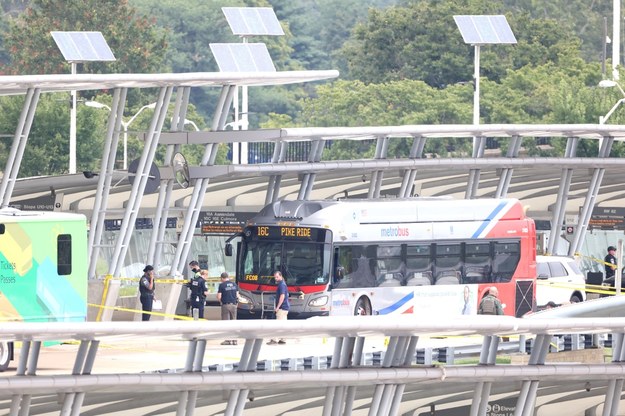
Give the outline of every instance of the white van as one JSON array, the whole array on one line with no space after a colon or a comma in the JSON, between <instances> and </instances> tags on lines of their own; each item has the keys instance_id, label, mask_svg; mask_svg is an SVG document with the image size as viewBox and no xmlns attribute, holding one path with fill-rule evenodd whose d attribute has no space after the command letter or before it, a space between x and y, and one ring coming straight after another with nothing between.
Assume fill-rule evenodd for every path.
<instances>
[{"instance_id":1,"label":"white van","mask_svg":"<svg viewBox=\"0 0 625 416\"><path fill-rule=\"evenodd\" d=\"M586 300L585 287L585 278L574 258L563 256L537 256L537 273L536 302L539 309L551 301L557 304L580 302Z\"/></svg>"}]
</instances>

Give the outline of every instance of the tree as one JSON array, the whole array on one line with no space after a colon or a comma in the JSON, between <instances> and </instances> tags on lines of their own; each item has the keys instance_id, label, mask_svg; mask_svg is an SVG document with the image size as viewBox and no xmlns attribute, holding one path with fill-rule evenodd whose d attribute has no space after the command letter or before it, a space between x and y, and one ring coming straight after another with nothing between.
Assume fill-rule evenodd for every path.
<instances>
[{"instance_id":1,"label":"tree","mask_svg":"<svg viewBox=\"0 0 625 416\"><path fill-rule=\"evenodd\" d=\"M611 28L612 10L612 1L560 0L503 0L507 11L512 15L526 14L532 19L538 21L545 19L550 19L556 22L559 27L572 34L582 41L580 45L582 56L586 61L598 62L603 48L603 21L606 16L609 20L607 25Z\"/></svg>"},{"instance_id":2,"label":"tree","mask_svg":"<svg viewBox=\"0 0 625 416\"><path fill-rule=\"evenodd\" d=\"M79 72L152 72L160 69L166 52L166 32L153 26L150 20L136 14L135 9L129 7L126 0L33 0L27 9L9 22L9 30L3 33L3 44L9 58L4 60L0 68L4 73L19 74L56 73L68 72L69 66L55 44L49 32L54 30L67 31L97 30L102 32L117 59L114 63L87 63ZM68 94L42 94L35 117L31 134L22 163L21 176L48 175L66 172L68 163L69 110ZM105 131L102 125L93 126L93 119L86 116L94 111L80 107L78 111L77 128L77 165L80 170L97 168L102 152L102 145ZM3 122L1 126L4 131L13 134L23 99L3 98ZM148 91L130 90L128 96L128 107L133 107L148 100ZM89 92L82 92L83 97L92 98Z\"/></svg>"},{"instance_id":3,"label":"tree","mask_svg":"<svg viewBox=\"0 0 625 416\"><path fill-rule=\"evenodd\" d=\"M297 121L297 125L330 126L362 126L416 124L441 124L470 123L472 111L472 89L467 86L454 86L444 90L437 90L420 81L403 80L380 84L365 84L359 81L338 81L330 85L324 85L317 88L317 98L304 99L302 115ZM373 155L373 141L350 141L342 140L334 143L323 157L331 159L343 159L369 157ZM439 140L429 140L426 146L426 152L441 155L452 153L460 154L468 151L468 141L460 139L452 139L444 143ZM388 156L407 157L412 142L411 138L392 140Z\"/></svg>"},{"instance_id":4,"label":"tree","mask_svg":"<svg viewBox=\"0 0 625 416\"><path fill-rule=\"evenodd\" d=\"M340 67L338 52L348 38L351 30L357 22L362 22L366 21L368 9L372 7L379 8L397 3L397 0L342 0L339 8L335 0L272 0L271 4L274 9L279 20L287 26L292 35L288 40L293 49L292 59L298 62L305 69L328 69Z\"/></svg>"},{"instance_id":5,"label":"tree","mask_svg":"<svg viewBox=\"0 0 625 416\"><path fill-rule=\"evenodd\" d=\"M365 82L382 82L406 79L417 79L425 81L429 85L439 87L471 79L472 67L471 49L464 44L452 16L458 14L484 14L497 11L502 4L498 1L467 0L455 1L439 1L415 0L406 2L405 6L390 7L384 10L370 9L367 23L357 24L350 39L343 48L343 54L348 63L349 78L361 80Z\"/></svg>"},{"instance_id":6,"label":"tree","mask_svg":"<svg viewBox=\"0 0 625 416\"><path fill-rule=\"evenodd\" d=\"M501 14L506 10L501 1L466 0L454 2L443 1L411 0L404 6L390 7L384 10L371 9L368 22L356 26L351 38L342 50L349 67L348 77L376 83L405 79L419 79L434 87L440 88L456 83L472 80L474 66L473 47L465 44L453 19L453 15ZM583 62L579 54L580 42L571 31L560 25L556 20L531 18L525 13L506 16L518 41L518 45L491 45L481 49L480 75L492 80L498 80L505 75L507 69L517 69L527 65L540 65L547 62L553 62L560 66L569 65L574 59Z\"/></svg>"},{"instance_id":7,"label":"tree","mask_svg":"<svg viewBox=\"0 0 625 416\"><path fill-rule=\"evenodd\" d=\"M167 47L166 33L154 26L152 21L145 17L137 15L135 9L129 6L127 0L32 0L30 7L11 22L9 31L4 34L3 42L11 57L10 62L3 62L1 69L5 74L27 74L68 73L69 65L64 59L50 35L50 31L101 31L118 60L112 63L93 62L84 64L83 72L97 73L104 72L149 72L160 70Z\"/></svg>"},{"instance_id":8,"label":"tree","mask_svg":"<svg viewBox=\"0 0 625 416\"><path fill-rule=\"evenodd\" d=\"M69 163L69 145L67 140L69 129L69 116L67 96L64 94L41 94L23 158L20 166L19 177L26 177L56 174L67 172ZM98 122L97 110L86 107L80 111L77 121L77 164L80 170L98 170L106 127ZM3 110L0 114L0 133L13 136L24 101L24 97L0 97L0 105ZM0 152L0 166L6 166L8 151L11 145L10 140L4 140L6 152Z\"/></svg>"},{"instance_id":9,"label":"tree","mask_svg":"<svg viewBox=\"0 0 625 416\"><path fill-rule=\"evenodd\" d=\"M132 0L139 10L156 17L157 24L172 33L171 46L167 58L174 72L204 72L219 71L210 48L210 43L241 43L241 38L233 35L221 7L267 7L271 5L265 0L250 0L246 2L242 0L188 1L183 8L178 0L165 0L157 2L150 0ZM266 44L275 66L279 70L287 70L302 69L302 65L291 58L292 49L287 40L292 37L286 24L284 28L286 36L255 36L247 40L251 42L262 42ZM202 116L207 119L212 119L219 92L216 88L195 89L192 92L191 99ZM275 104L277 100L272 97L263 88L257 89L249 88L250 113L267 114L277 108L267 107L265 103ZM300 108L296 106L297 93L283 92L297 88L284 89L275 88L274 92L281 91L277 94L281 99L279 111L286 111L293 114ZM251 117L252 125L259 120Z\"/></svg>"}]
</instances>

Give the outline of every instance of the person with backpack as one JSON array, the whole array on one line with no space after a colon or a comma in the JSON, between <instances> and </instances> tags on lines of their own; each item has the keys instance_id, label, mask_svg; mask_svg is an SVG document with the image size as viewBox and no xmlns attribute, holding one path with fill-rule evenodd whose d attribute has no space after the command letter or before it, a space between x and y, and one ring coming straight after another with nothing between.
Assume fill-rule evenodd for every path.
<instances>
[{"instance_id":1,"label":"person with backpack","mask_svg":"<svg viewBox=\"0 0 625 416\"><path fill-rule=\"evenodd\" d=\"M488 291L480 303L478 310L478 314L487 315L504 315L502 304L498 298L498 290L495 286L488 288Z\"/></svg>"}]
</instances>

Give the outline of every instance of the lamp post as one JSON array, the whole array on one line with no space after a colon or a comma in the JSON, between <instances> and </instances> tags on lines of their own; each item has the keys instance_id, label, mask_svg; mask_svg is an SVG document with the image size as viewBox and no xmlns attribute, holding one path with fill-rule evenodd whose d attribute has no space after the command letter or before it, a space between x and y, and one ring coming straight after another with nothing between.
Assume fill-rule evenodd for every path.
<instances>
[{"instance_id":1,"label":"lamp post","mask_svg":"<svg viewBox=\"0 0 625 416\"><path fill-rule=\"evenodd\" d=\"M127 161L127 151L128 129L129 125L136 119L143 110L148 109L154 109L156 105L156 102L149 104L142 107L126 122L122 119L121 124L124 132L123 139L123 170L127 170L128 166ZM85 104L86 105L93 108L105 109L109 111L113 111L108 105L94 101L86 101Z\"/></svg>"},{"instance_id":2,"label":"lamp post","mask_svg":"<svg viewBox=\"0 0 625 416\"><path fill-rule=\"evenodd\" d=\"M613 106L605 116L599 116L599 124L604 124L607 120L617 108L620 105L625 101L625 92L618 82L614 81L605 79L607 80L601 80L598 86L602 88L608 88L617 87L623 96L623 98L619 99Z\"/></svg>"},{"instance_id":3,"label":"lamp post","mask_svg":"<svg viewBox=\"0 0 625 416\"><path fill-rule=\"evenodd\" d=\"M185 125L191 125L195 130L196 131L200 131L196 123L191 120L185 119L184 122Z\"/></svg>"},{"instance_id":4,"label":"lamp post","mask_svg":"<svg viewBox=\"0 0 625 416\"><path fill-rule=\"evenodd\" d=\"M66 61L70 63L72 76L77 74L77 63L100 61L114 61L116 60L101 32L85 31L51 31L51 35ZM70 107L70 129L69 152L69 174L76 174L76 169L77 157L76 152L77 112L77 90L71 90Z\"/></svg>"},{"instance_id":5,"label":"lamp post","mask_svg":"<svg viewBox=\"0 0 625 416\"><path fill-rule=\"evenodd\" d=\"M196 123L191 120L187 119L184 119L184 125L190 125L193 127L195 131L200 131L200 130ZM173 126L173 119L172 117L171 123Z\"/></svg>"}]
</instances>

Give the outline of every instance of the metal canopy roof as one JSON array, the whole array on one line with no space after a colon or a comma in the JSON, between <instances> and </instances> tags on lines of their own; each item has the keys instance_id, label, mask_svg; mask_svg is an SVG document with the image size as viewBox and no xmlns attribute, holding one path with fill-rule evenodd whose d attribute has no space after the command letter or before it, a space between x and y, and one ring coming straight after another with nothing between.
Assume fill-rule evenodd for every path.
<instances>
[{"instance_id":1,"label":"metal canopy roof","mask_svg":"<svg viewBox=\"0 0 625 416\"><path fill-rule=\"evenodd\" d=\"M0 77L0 95L15 95L24 94L30 89L39 88L41 92L46 92L80 90L97 90L119 88L132 88L175 87L220 87L226 85L236 85L259 86L280 85L323 80L337 78L340 73L336 70L323 70L319 71L304 71L254 72L217 72L146 74L80 74L34 75L4 76Z\"/></svg>"},{"instance_id":2,"label":"metal canopy roof","mask_svg":"<svg viewBox=\"0 0 625 416\"><path fill-rule=\"evenodd\" d=\"M607 136L612 137L618 141L625 140L625 125L577 124L504 124L482 125L457 125L414 125L392 126L336 127L315 127L249 130L244 132L231 130L226 131L178 132L162 132L160 140L160 144L185 144L230 143L243 141L250 142L283 141L289 142L302 141L308 141L316 139L370 140L379 137L416 137L439 138L455 137L459 138L486 137L577 137L589 139L601 139Z\"/></svg>"},{"instance_id":3,"label":"metal canopy roof","mask_svg":"<svg viewBox=\"0 0 625 416\"><path fill-rule=\"evenodd\" d=\"M216 166L212 172L219 173L221 169L231 171L232 176L218 175L211 180L205 193L203 206L208 210L219 210L230 209L247 211L261 209L267 190L267 173L262 175L256 172L262 168L256 165L244 166ZM547 219L556 199L557 190L560 185L561 169L546 163L516 166L507 196L520 199L529 209L529 214L535 218ZM88 214L92 208L96 190L97 180L87 179L81 174L50 177L21 179L17 181L12 200L16 204L24 199L50 194L51 187L63 195L63 210ZM370 167L356 168L352 171L330 170L318 172L311 199L324 199L342 197L367 197ZM442 163L437 167L419 168L416 193L423 196L449 196L462 199L466 190L467 172L457 165L456 170L451 169L449 164ZM609 159L615 163L607 167L597 204L603 206L625 206L625 193L621 185L625 180L625 172L620 159ZM566 212L578 212L588 188L589 170L579 165L574 174ZM131 190L125 172L115 171L113 181L117 184L109 196L109 207L113 210L123 210ZM498 168L483 169L478 197L493 197L499 180ZM299 177L301 173L288 166L282 180L282 197L292 199L297 195L300 185ZM389 168L385 174L382 189L383 194L394 195L401 183L401 168ZM191 197L191 190L177 188L172 198L172 205L187 206ZM142 215L151 216L150 207L156 206L157 194L143 196ZM169 168L161 168L162 178L171 173ZM205 168L191 167L192 176L198 171ZM266 169L277 169L265 164ZM364 172L366 181L361 180ZM302 165L301 161L292 165ZM450 159L440 160L449 163ZM578 159L569 161L574 164ZM426 161L435 159L421 159Z\"/></svg>"}]
</instances>

